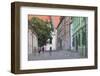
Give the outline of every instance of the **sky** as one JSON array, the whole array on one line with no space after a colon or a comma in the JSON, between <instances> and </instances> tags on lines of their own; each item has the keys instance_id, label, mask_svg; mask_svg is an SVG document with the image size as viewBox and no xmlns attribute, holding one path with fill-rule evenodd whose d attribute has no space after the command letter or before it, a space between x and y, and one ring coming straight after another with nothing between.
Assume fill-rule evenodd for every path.
<instances>
[{"instance_id":1,"label":"sky","mask_svg":"<svg viewBox=\"0 0 100 76\"><path fill-rule=\"evenodd\" d=\"M28 15L28 19L31 20L32 17L39 17L37 18L44 20L42 21L46 21L50 22L52 18L52 20L53 24L56 29L60 21L60 16L49 16L37 15Z\"/></svg>"}]
</instances>

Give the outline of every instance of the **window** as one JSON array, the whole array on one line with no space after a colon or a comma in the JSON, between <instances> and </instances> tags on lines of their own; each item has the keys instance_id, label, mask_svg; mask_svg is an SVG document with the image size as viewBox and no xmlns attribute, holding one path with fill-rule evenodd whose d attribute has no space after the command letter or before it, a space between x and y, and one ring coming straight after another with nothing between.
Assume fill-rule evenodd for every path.
<instances>
[{"instance_id":1,"label":"window","mask_svg":"<svg viewBox=\"0 0 100 76\"><path fill-rule=\"evenodd\" d=\"M78 44L80 47L80 34L78 34Z\"/></svg>"},{"instance_id":2,"label":"window","mask_svg":"<svg viewBox=\"0 0 100 76\"><path fill-rule=\"evenodd\" d=\"M74 42L75 38L73 36L72 45L74 48L75 44L75 40Z\"/></svg>"},{"instance_id":3,"label":"window","mask_svg":"<svg viewBox=\"0 0 100 76\"><path fill-rule=\"evenodd\" d=\"M85 45L86 45L86 31L83 30L82 33L82 44Z\"/></svg>"},{"instance_id":4,"label":"window","mask_svg":"<svg viewBox=\"0 0 100 76\"><path fill-rule=\"evenodd\" d=\"M52 44L52 38L50 38L50 44Z\"/></svg>"}]
</instances>

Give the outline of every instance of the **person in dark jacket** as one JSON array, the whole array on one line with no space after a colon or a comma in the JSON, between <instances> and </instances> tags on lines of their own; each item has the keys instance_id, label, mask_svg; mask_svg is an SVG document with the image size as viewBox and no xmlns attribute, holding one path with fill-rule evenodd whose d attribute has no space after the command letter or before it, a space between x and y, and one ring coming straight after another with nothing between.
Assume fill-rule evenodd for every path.
<instances>
[{"instance_id":1,"label":"person in dark jacket","mask_svg":"<svg viewBox=\"0 0 100 76\"><path fill-rule=\"evenodd\" d=\"M51 56L52 52L52 47L50 47L49 55L50 54Z\"/></svg>"}]
</instances>

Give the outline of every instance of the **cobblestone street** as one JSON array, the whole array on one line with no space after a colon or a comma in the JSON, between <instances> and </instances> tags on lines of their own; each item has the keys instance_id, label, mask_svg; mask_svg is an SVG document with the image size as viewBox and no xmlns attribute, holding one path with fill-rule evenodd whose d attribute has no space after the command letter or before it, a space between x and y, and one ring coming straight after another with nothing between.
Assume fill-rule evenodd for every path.
<instances>
[{"instance_id":1,"label":"cobblestone street","mask_svg":"<svg viewBox=\"0 0 100 76\"><path fill-rule=\"evenodd\" d=\"M29 55L28 60L48 60L61 59L73 59L82 58L78 52L67 51L61 50L59 51L48 52L50 51L43 52L39 53L41 54L37 53L34 53Z\"/></svg>"}]
</instances>

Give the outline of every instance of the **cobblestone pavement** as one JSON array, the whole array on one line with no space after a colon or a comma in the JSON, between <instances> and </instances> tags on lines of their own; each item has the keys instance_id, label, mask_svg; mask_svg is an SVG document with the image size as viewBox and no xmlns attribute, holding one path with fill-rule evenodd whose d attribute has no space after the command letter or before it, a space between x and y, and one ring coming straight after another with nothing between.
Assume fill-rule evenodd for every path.
<instances>
[{"instance_id":1,"label":"cobblestone pavement","mask_svg":"<svg viewBox=\"0 0 100 76\"><path fill-rule=\"evenodd\" d=\"M48 51L39 53L41 54L37 53L29 54L28 56L28 60L49 60L62 59L75 59L82 58L78 52L66 51L67 50L63 51L65 50L61 50L59 51L55 51L50 52Z\"/></svg>"}]
</instances>

